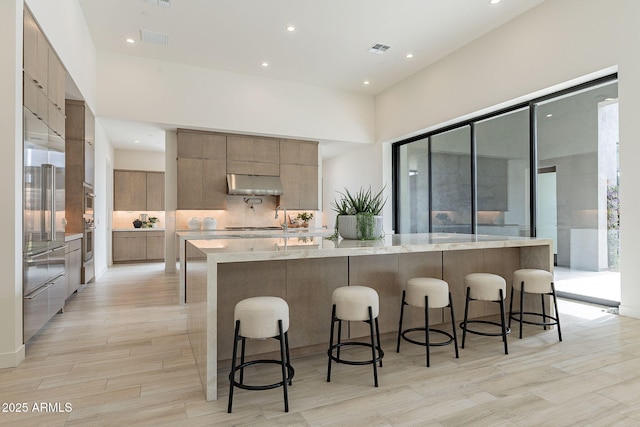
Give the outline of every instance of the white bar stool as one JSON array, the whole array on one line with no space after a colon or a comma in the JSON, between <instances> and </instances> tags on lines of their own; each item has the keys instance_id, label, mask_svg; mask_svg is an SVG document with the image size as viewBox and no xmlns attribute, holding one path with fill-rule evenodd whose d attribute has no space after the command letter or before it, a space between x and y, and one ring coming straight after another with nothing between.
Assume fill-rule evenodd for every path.
<instances>
[{"instance_id":1,"label":"white bar stool","mask_svg":"<svg viewBox=\"0 0 640 427\"><path fill-rule=\"evenodd\" d=\"M430 346L443 346L454 342L455 357L459 358L454 312L451 295L447 281L434 278L420 277L422 278L412 278L407 281L406 287L403 291L397 341L397 351L399 354L401 338L411 343L424 346L426 347L426 366L430 367ZM429 310L432 309L444 308L449 306L451 317L452 334L441 330L430 328L429 323ZM405 305L423 308L424 312L424 327L409 328L403 331L402 327ZM408 337L405 334L417 331L423 331L425 336L424 342L418 341ZM430 337L430 333L437 333L448 337L448 340L439 342L431 342Z\"/></svg>"},{"instance_id":2,"label":"white bar stool","mask_svg":"<svg viewBox=\"0 0 640 427\"><path fill-rule=\"evenodd\" d=\"M294 375L294 370L290 363L288 336L289 320L289 308L287 302L278 297L263 296L249 298L242 300L236 304L234 311L235 328L233 354L231 370L229 375L230 385L228 404L228 413L232 412L233 395L234 387L250 390L265 390L283 386L285 412L288 412L288 393L287 386L292 384L292 379ZM274 338L280 341L280 360L264 359L245 362L245 346L247 338L258 339ZM244 383L244 368L258 364L276 364L281 366L282 374L282 381L267 385L249 385ZM240 365L236 365L237 353L237 345L240 340L242 344ZM238 371L240 372L239 381L235 379Z\"/></svg>"},{"instance_id":3,"label":"white bar stool","mask_svg":"<svg viewBox=\"0 0 640 427\"><path fill-rule=\"evenodd\" d=\"M377 363L382 368L382 360L384 353L381 348L378 324L379 306L379 298L377 293L374 289L363 286L344 286L334 290L332 294L332 314L330 344L328 351L328 359L327 382L330 382L332 361L339 363L354 365L362 365L373 364L374 386L378 388ZM370 343L349 341L345 343L341 342L342 321L361 321L369 324L370 332ZM362 346L371 348L371 359L360 361L345 360L340 357L340 348ZM334 326L338 321L338 342L334 345Z\"/></svg>"},{"instance_id":4,"label":"white bar stool","mask_svg":"<svg viewBox=\"0 0 640 427\"><path fill-rule=\"evenodd\" d=\"M466 291L466 296L464 320L460 326L463 331L462 349L464 348L467 332L478 335L489 336L501 336L504 344L504 352L508 355L508 349L507 336L510 332L510 329L506 327L504 300L506 295L506 280L502 277L498 275L489 273L471 273L466 276L464 280ZM500 307L500 322L484 320L468 320L468 314L469 304L473 301L485 301L498 303ZM501 327L501 332L485 332L471 329L467 326L471 323L492 325Z\"/></svg>"},{"instance_id":5,"label":"white bar stool","mask_svg":"<svg viewBox=\"0 0 640 427\"><path fill-rule=\"evenodd\" d=\"M562 337L557 300L553 278L553 274L547 271L538 269L521 269L514 272L513 277L509 315L509 325L512 319L519 322L519 338L522 339L523 323L543 326L546 331L547 326L557 325L559 341L562 341ZM541 298L542 312L524 312L524 293L535 294L539 294ZM555 312L555 316L546 313L544 297L546 294L552 296ZM520 291L520 307L519 311L513 312L514 289ZM536 316L541 317L542 321L524 320L524 315Z\"/></svg>"}]
</instances>

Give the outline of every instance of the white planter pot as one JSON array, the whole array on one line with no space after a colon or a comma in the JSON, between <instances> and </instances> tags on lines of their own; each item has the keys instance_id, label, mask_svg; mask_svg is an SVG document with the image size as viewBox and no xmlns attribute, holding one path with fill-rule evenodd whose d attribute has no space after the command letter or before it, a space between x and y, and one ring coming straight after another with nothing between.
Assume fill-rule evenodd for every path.
<instances>
[{"instance_id":1,"label":"white planter pot","mask_svg":"<svg viewBox=\"0 0 640 427\"><path fill-rule=\"evenodd\" d=\"M347 239L360 240L362 237L358 228L357 215L340 215L338 221L338 232L342 238ZM382 216L374 216L374 223L373 238L378 238L382 236L383 230L383 220Z\"/></svg>"}]
</instances>

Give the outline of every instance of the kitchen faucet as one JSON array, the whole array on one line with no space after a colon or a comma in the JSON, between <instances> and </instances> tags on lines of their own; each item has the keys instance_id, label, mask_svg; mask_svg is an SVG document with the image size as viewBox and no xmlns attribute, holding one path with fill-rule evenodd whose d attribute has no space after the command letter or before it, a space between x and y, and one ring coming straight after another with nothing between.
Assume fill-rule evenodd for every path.
<instances>
[{"instance_id":1,"label":"kitchen faucet","mask_svg":"<svg viewBox=\"0 0 640 427\"><path fill-rule=\"evenodd\" d=\"M283 222L284 230L287 231L288 229L288 221L287 212L286 208L282 208L282 209L284 213L284 224ZM275 215L274 219L278 219L278 212L280 208L281 210L281 206L280 205L276 207L275 211Z\"/></svg>"}]
</instances>

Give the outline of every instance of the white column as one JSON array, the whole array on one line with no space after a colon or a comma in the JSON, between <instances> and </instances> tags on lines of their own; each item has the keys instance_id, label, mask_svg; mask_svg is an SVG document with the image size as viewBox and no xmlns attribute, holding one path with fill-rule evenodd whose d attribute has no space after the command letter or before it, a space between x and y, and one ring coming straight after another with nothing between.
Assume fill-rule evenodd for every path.
<instances>
[{"instance_id":1,"label":"white column","mask_svg":"<svg viewBox=\"0 0 640 427\"><path fill-rule=\"evenodd\" d=\"M0 184L0 199L3 203L3 209L0 209L0 222L4 225L6 233L0 241L0 269L4 277L0 282L0 368L17 366L24 358L24 346L22 342L22 73L22 28L23 4L22 0L2 0L0 4L0 77Z\"/></svg>"}]
</instances>

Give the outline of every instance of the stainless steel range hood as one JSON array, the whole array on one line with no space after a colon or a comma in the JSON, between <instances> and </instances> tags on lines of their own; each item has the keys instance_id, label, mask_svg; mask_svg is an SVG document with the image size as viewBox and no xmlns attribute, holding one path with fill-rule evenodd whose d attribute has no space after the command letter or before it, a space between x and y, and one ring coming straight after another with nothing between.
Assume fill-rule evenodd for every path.
<instances>
[{"instance_id":1,"label":"stainless steel range hood","mask_svg":"<svg viewBox=\"0 0 640 427\"><path fill-rule=\"evenodd\" d=\"M283 194L283 187L279 176L273 176L249 175L235 174L227 174L228 194L231 195L248 195L265 196L263 195L277 196Z\"/></svg>"}]
</instances>

